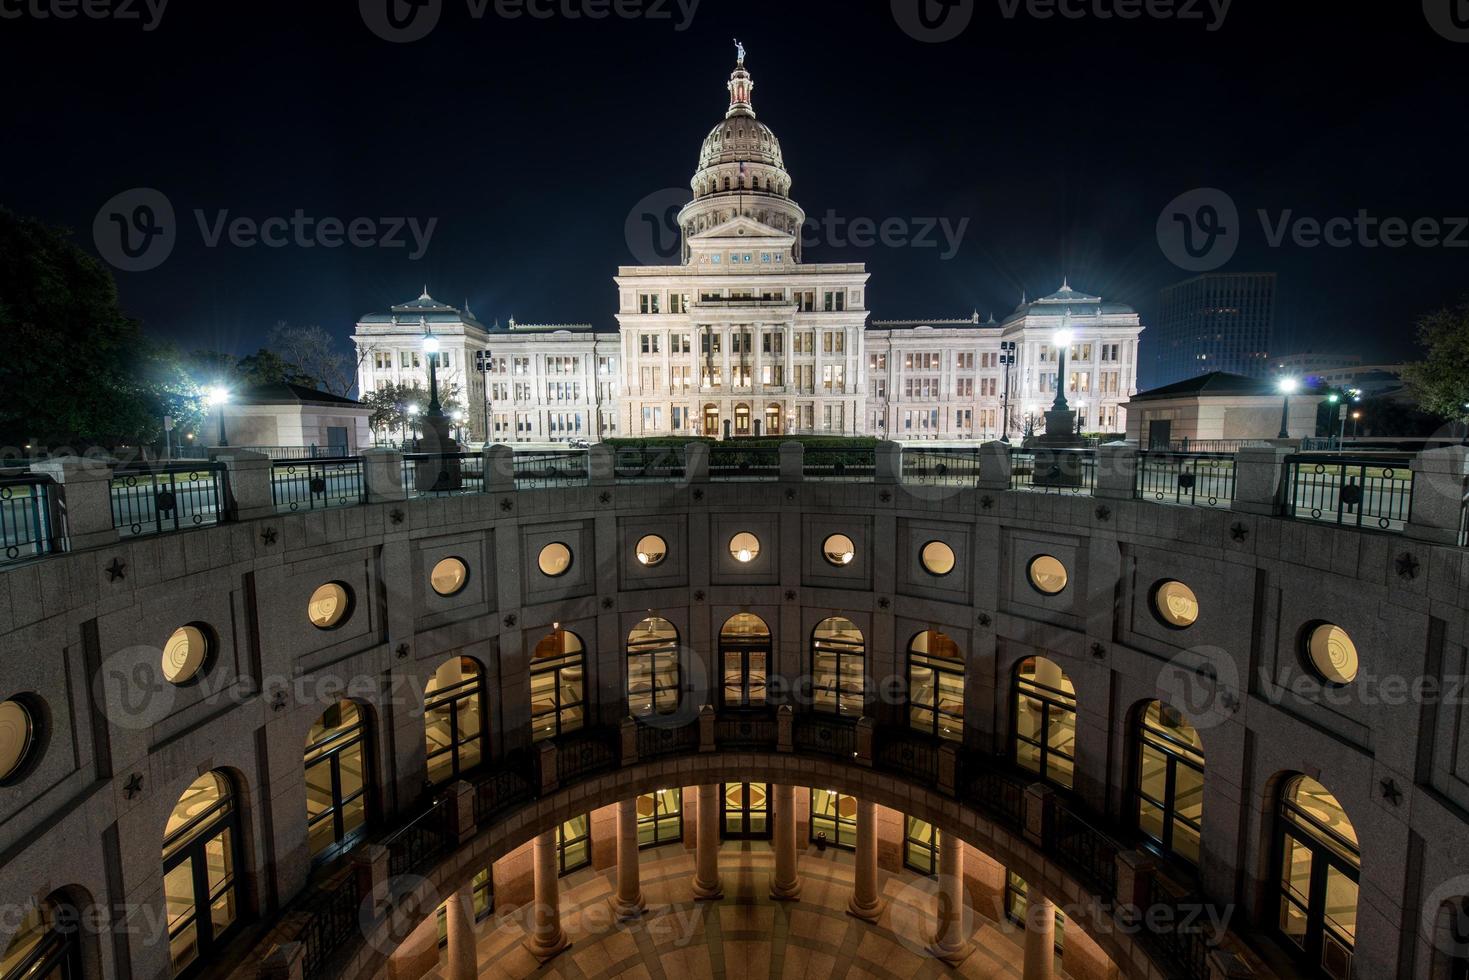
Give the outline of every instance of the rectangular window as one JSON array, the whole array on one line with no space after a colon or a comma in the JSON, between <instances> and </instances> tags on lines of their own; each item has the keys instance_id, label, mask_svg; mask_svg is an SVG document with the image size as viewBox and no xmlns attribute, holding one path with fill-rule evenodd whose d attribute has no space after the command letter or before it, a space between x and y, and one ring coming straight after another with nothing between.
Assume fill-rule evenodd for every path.
<instances>
[{"instance_id":1,"label":"rectangular window","mask_svg":"<svg viewBox=\"0 0 1469 980\"><path fill-rule=\"evenodd\" d=\"M1024 879L1007 869L1006 874L1006 885L1004 899L1004 915L1013 923L1023 929L1026 927L1028 906L1028 885ZM1058 909L1056 913L1054 935L1054 946L1057 953L1062 953L1065 917L1063 912Z\"/></svg>"},{"instance_id":2,"label":"rectangular window","mask_svg":"<svg viewBox=\"0 0 1469 980\"><path fill-rule=\"evenodd\" d=\"M640 848L647 848L683 840L682 792L680 788L660 790L639 796L636 802L638 843Z\"/></svg>"},{"instance_id":3,"label":"rectangular window","mask_svg":"<svg viewBox=\"0 0 1469 980\"><path fill-rule=\"evenodd\" d=\"M930 823L911 816L905 816L904 858L904 866L922 875L931 876L938 874L939 833Z\"/></svg>"},{"instance_id":4,"label":"rectangular window","mask_svg":"<svg viewBox=\"0 0 1469 980\"><path fill-rule=\"evenodd\" d=\"M810 838L813 843L824 837L827 844L843 849L854 850L856 846L856 826L857 798L841 794L833 790L821 790L812 788L810 792Z\"/></svg>"},{"instance_id":5,"label":"rectangular window","mask_svg":"<svg viewBox=\"0 0 1469 980\"><path fill-rule=\"evenodd\" d=\"M557 828L558 876L564 876L578 869L589 866L591 862L590 841L590 814L583 814L566 821Z\"/></svg>"},{"instance_id":6,"label":"rectangular window","mask_svg":"<svg viewBox=\"0 0 1469 980\"><path fill-rule=\"evenodd\" d=\"M823 305L826 312L837 312L844 311L846 307L846 294L844 290L842 291L828 291L824 293Z\"/></svg>"}]
</instances>

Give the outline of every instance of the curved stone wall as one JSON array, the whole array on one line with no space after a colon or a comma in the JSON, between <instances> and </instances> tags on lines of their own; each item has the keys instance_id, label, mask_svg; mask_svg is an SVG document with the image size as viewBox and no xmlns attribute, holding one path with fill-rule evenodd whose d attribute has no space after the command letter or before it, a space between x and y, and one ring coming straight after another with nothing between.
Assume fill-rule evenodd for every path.
<instances>
[{"instance_id":1,"label":"curved stone wall","mask_svg":"<svg viewBox=\"0 0 1469 980\"><path fill-rule=\"evenodd\" d=\"M839 613L863 629L871 678L901 675L909 639L931 627L953 636L966 657L964 753L995 756L1008 751L1013 666L1036 653L1059 662L1076 687L1078 712L1076 795L1097 818L1124 830L1130 823L1134 716L1139 705L1162 696L1201 731L1207 763L1201 886L1209 900L1239 905L1241 922L1270 927L1275 791L1287 773L1314 775L1342 801L1362 841L1356 976L1440 977L1444 962L1443 903L1469 894L1468 767L1460 751L1469 556L1462 549L1240 513L1061 495L897 486L754 483L563 488L431 499L269 517L48 558L0 572L0 699L25 694L41 706L38 758L20 778L0 785L0 900L9 911L60 893L96 913L83 945L89 976L168 976L159 850L167 818L183 789L209 769L231 775L241 811L244 910L253 924L232 949L257 941L309 879L301 750L306 731L325 706L346 695L368 709L376 821L391 827L420 804L425 775L422 684L446 657L471 656L485 668L489 743L496 753L530 748L527 658L554 623L577 633L586 644L589 724L616 725L624 715L624 638L649 611L670 621L710 677L720 624L742 610L761 615L773 631L773 672L795 682L806 670L814 625ZM1343 689L1314 687L1298 656L1302 629L1321 620L1345 626L1362 654L1361 676ZM218 643L202 677L177 689L155 677L161 648L178 625L207 624ZM1200 599L1199 621L1185 632L1166 628L1150 611L1152 585L1167 578L1186 582ZM330 632L313 627L305 614L314 588L339 581L353 592L352 616ZM1044 552L1065 563L1070 584L1059 596L1044 596L1026 581L1028 560ZM428 571L442 556L462 557L471 573L465 590L443 598L428 588ZM930 540L950 544L958 565L941 579L923 570L917 553ZM535 570L539 549L556 541L573 550L571 570L552 580ZM648 569L633 557L633 543L650 532L668 540L668 559ZM838 568L821 558L821 543L833 532L853 539L857 560ZM743 565L728 554L728 539L744 530L761 538L759 558ZM901 705L875 704L878 723L901 723ZM15 915L0 923L0 944L15 926Z\"/></svg>"}]
</instances>

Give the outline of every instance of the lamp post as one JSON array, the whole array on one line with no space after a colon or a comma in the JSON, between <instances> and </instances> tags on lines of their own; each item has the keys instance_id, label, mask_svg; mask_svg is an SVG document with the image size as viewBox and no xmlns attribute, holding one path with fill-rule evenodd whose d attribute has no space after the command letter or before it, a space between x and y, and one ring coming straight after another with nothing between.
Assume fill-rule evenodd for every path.
<instances>
[{"instance_id":1,"label":"lamp post","mask_svg":"<svg viewBox=\"0 0 1469 980\"><path fill-rule=\"evenodd\" d=\"M1017 343L1013 341L1002 341L999 362L1004 369L1005 375L1003 406L1003 417L1001 442L1008 444L1010 440L1011 420L1010 411L1011 369L1016 362Z\"/></svg>"},{"instance_id":2,"label":"lamp post","mask_svg":"<svg viewBox=\"0 0 1469 980\"><path fill-rule=\"evenodd\" d=\"M223 447L228 447L224 416L224 406L228 403L230 396L229 390L220 384L210 389L207 397L208 403L216 413L218 426L218 446Z\"/></svg>"},{"instance_id":3,"label":"lamp post","mask_svg":"<svg viewBox=\"0 0 1469 980\"><path fill-rule=\"evenodd\" d=\"M1299 389L1299 381L1295 378L1287 377L1281 379L1278 383L1278 389L1284 397L1280 431L1278 438L1283 439L1290 439L1288 430L1290 395Z\"/></svg>"},{"instance_id":4,"label":"lamp post","mask_svg":"<svg viewBox=\"0 0 1469 980\"><path fill-rule=\"evenodd\" d=\"M414 442L414 448L417 449L418 435L418 424L417 420L421 410L417 404L409 404L407 411L409 422L409 430Z\"/></svg>"},{"instance_id":5,"label":"lamp post","mask_svg":"<svg viewBox=\"0 0 1469 980\"><path fill-rule=\"evenodd\" d=\"M1074 334L1070 329L1063 327L1055 332L1053 339L1059 351L1059 357L1056 396L1052 406L1052 412L1062 412L1069 411L1069 406L1065 396L1065 384L1066 354L1073 340Z\"/></svg>"},{"instance_id":6,"label":"lamp post","mask_svg":"<svg viewBox=\"0 0 1469 980\"><path fill-rule=\"evenodd\" d=\"M430 399L428 409L428 418L433 419L442 418L443 414L438 395L437 382L437 364L441 345L439 340L426 325L423 341L423 348L429 359L429 369Z\"/></svg>"}]
</instances>

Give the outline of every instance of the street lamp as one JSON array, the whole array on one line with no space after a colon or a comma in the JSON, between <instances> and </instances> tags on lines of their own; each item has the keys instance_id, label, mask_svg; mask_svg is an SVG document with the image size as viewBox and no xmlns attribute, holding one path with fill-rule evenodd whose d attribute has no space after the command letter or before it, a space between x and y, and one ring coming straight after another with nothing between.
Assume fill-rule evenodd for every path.
<instances>
[{"instance_id":1,"label":"street lamp","mask_svg":"<svg viewBox=\"0 0 1469 980\"><path fill-rule=\"evenodd\" d=\"M428 354L429 365L430 399L428 409L428 416L434 419L441 418L443 414L438 395L436 371L441 344L439 340L432 332L431 328L425 325L425 334L423 340L423 349Z\"/></svg>"},{"instance_id":2,"label":"street lamp","mask_svg":"<svg viewBox=\"0 0 1469 980\"><path fill-rule=\"evenodd\" d=\"M226 434L224 415L224 406L228 403L230 396L229 390L221 385L216 385L210 389L207 395L207 402L216 413L218 421L218 445L223 448L228 446Z\"/></svg>"},{"instance_id":3,"label":"street lamp","mask_svg":"<svg viewBox=\"0 0 1469 980\"><path fill-rule=\"evenodd\" d=\"M1278 438L1283 439L1290 439L1288 430L1289 418L1289 403L1290 395L1299 389L1299 382L1296 378L1286 377L1280 379L1277 386L1284 398L1280 432Z\"/></svg>"},{"instance_id":4,"label":"street lamp","mask_svg":"<svg viewBox=\"0 0 1469 980\"><path fill-rule=\"evenodd\" d=\"M407 413L409 420L409 428L414 441L416 451L418 436L418 423L417 419L421 412L420 406L415 403L408 406Z\"/></svg>"},{"instance_id":5,"label":"street lamp","mask_svg":"<svg viewBox=\"0 0 1469 980\"><path fill-rule=\"evenodd\" d=\"M1059 412L1069 411L1069 407L1065 395L1065 383L1066 355L1075 335L1069 328L1061 328L1054 333L1053 340L1059 351L1059 358L1056 397L1052 406L1052 411Z\"/></svg>"},{"instance_id":6,"label":"street lamp","mask_svg":"<svg viewBox=\"0 0 1469 980\"><path fill-rule=\"evenodd\" d=\"M1010 391L1012 367L1017 361L1017 343L1013 341L1002 341L999 362L1005 372L1005 382L1003 404L1003 426L1001 442L1008 444L1010 440Z\"/></svg>"}]
</instances>

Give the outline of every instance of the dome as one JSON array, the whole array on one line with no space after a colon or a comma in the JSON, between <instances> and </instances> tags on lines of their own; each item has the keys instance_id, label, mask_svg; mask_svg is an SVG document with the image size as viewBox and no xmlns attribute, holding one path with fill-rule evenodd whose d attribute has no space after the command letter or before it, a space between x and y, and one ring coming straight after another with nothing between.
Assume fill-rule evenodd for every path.
<instances>
[{"instance_id":1,"label":"dome","mask_svg":"<svg viewBox=\"0 0 1469 980\"><path fill-rule=\"evenodd\" d=\"M700 170L726 163L757 163L784 170L784 163L779 141L768 126L756 120L753 115L735 114L715 125L704 141L700 150L698 166Z\"/></svg>"}]
</instances>

